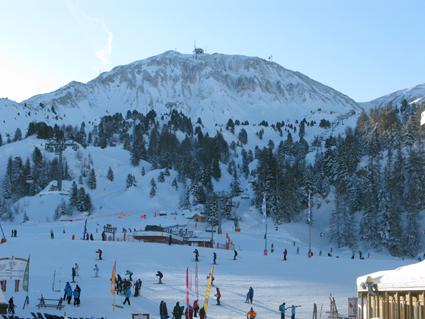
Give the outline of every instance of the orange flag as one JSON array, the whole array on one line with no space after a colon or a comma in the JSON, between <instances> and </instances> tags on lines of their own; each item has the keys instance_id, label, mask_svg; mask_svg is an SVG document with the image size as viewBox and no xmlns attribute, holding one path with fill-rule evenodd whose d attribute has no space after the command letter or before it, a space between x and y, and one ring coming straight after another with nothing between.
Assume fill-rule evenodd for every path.
<instances>
[{"instance_id":1,"label":"orange flag","mask_svg":"<svg viewBox=\"0 0 425 319\"><path fill-rule=\"evenodd\" d=\"M116 293L116 288L115 290L116 284L116 260L115 260L112 271L111 287L111 291L112 295L115 295Z\"/></svg>"}]
</instances>

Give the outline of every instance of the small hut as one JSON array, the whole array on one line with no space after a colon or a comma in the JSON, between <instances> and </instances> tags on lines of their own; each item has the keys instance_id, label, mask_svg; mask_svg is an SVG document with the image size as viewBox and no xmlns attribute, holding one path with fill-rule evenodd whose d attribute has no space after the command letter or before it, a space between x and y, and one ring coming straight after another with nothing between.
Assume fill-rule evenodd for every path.
<instances>
[{"instance_id":1,"label":"small hut","mask_svg":"<svg viewBox=\"0 0 425 319\"><path fill-rule=\"evenodd\" d=\"M357 279L358 302L358 319L369 319L373 318L394 319L425 319L425 261L391 270L378 272L363 276Z\"/></svg>"}]
</instances>

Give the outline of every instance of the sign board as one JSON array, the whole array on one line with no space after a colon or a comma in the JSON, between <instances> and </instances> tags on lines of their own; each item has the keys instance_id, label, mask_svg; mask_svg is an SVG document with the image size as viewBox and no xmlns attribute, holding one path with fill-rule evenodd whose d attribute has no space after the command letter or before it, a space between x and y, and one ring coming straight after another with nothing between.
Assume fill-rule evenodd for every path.
<instances>
[{"instance_id":1,"label":"sign board","mask_svg":"<svg viewBox=\"0 0 425 319\"><path fill-rule=\"evenodd\" d=\"M358 298L356 297L350 297L352 298L348 298L348 317L349 319L353 319L357 318L358 302Z\"/></svg>"},{"instance_id":2,"label":"sign board","mask_svg":"<svg viewBox=\"0 0 425 319\"><path fill-rule=\"evenodd\" d=\"M149 314L135 313L137 314L132 314L132 319L150 319L150 315Z\"/></svg>"},{"instance_id":3,"label":"sign board","mask_svg":"<svg viewBox=\"0 0 425 319\"><path fill-rule=\"evenodd\" d=\"M23 278L28 260L23 258L14 257L12 256L13 257L8 257L0 258L0 279L1 279L8 280L6 279L15 280L19 280Z\"/></svg>"}]
</instances>

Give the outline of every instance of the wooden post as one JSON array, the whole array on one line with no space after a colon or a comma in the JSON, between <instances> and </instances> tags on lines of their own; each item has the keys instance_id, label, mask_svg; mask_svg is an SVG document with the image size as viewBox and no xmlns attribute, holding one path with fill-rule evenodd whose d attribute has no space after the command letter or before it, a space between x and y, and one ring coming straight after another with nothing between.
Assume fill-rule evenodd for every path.
<instances>
[{"instance_id":1,"label":"wooden post","mask_svg":"<svg viewBox=\"0 0 425 319\"><path fill-rule=\"evenodd\" d=\"M389 296L388 292L385 292L385 296L384 299L385 297L384 306L383 317L386 318L390 318L389 303L390 305L389 300Z\"/></svg>"},{"instance_id":2,"label":"wooden post","mask_svg":"<svg viewBox=\"0 0 425 319\"><path fill-rule=\"evenodd\" d=\"M396 315L395 313L394 318L401 318L400 313L400 295L399 297L398 292L396 292L395 295L395 301L396 307L395 305Z\"/></svg>"},{"instance_id":3,"label":"wooden post","mask_svg":"<svg viewBox=\"0 0 425 319\"><path fill-rule=\"evenodd\" d=\"M408 316L407 314L408 319L413 319L413 312L412 295L410 291L408 294Z\"/></svg>"},{"instance_id":4,"label":"wooden post","mask_svg":"<svg viewBox=\"0 0 425 319\"><path fill-rule=\"evenodd\" d=\"M425 319L425 291L423 291L422 294L422 301L421 310L422 316L421 314L421 319Z\"/></svg>"},{"instance_id":5,"label":"wooden post","mask_svg":"<svg viewBox=\"0 0 425 319\"><path fill-rule=\"evenodd\" d=\"M417 319L421 318L419 317L420 315L420 297L418 293L415 297L415 318Z\"/></svg>"}]
</instances>

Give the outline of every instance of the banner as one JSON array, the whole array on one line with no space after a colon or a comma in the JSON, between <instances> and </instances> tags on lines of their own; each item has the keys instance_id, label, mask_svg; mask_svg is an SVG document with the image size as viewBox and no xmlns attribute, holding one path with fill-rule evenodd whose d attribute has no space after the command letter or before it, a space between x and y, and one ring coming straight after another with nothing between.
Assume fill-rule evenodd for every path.
<instances>
[{"instance_id":1,"label":"banner","mask_svg":"<svg viewBox=\"0 0 425 319\"><path fill-rule=\"evenodd\" d=\"M111 286L111 291L112 295L115 295L116 293L116 287L115 289L116 285L116 260L115 260L112 271Z\"/></svg>"},{"instance_id":2,"label":"banner","mask_svg":"<svg viewBox=\"0 0 425 319\"><path fill-rule=\"evenodd\" d=\"M29 272L30 260L30 256L28 259L24 273L22 284L22 287L24 291L28 294L29 288Z\"/></svg>"},{"instance_id":3,"label":"banner","mask_svg":"<svg viewBox=\"0 0 425 319\"><path fill-rule=\"evenodd\" d=\"M212 280L214 272L214 267L213 265L209 275L207 289L206 287L204 298L204 307L205 313L207 313L208 303L208 301L210 294L212 286Z\"/></svg>"}]
</instances>

